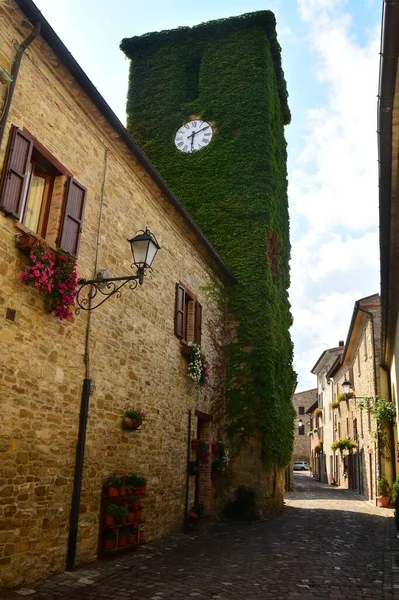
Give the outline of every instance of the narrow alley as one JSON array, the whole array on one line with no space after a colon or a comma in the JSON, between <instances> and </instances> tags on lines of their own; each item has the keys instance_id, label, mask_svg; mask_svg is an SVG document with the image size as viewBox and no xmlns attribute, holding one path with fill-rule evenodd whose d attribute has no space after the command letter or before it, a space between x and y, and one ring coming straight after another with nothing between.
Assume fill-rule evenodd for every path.
<instances>
[{"instance_id":1,"label":"narrow alley","mask_svg":"<svg viewBox=\"0 0 399 600\"><path fill-rule=\"evenodd\" d=\"M305 473L295 474L295 491L287 494L286 505L280 515L266 522L251 524L218 523L211 527L207 525L193 536L180 534L154 544L149 544L136 554L128 554L113 561L97 563L75 571L53 576L5 594L4 598L11 600L25 596L40 600L50 600L58 598L76 600L171 600L196 598L207 600L282 600L293 599L342 600L399 598L399 548L391 509L378 509L353 492L321 484Z\"/></svg>"}]
</instances>

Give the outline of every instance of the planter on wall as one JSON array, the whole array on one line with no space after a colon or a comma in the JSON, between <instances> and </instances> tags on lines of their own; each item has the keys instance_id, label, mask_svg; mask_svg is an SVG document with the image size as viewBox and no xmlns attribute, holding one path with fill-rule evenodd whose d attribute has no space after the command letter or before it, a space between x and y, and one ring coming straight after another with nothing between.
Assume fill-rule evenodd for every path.
<instances>
[{"instance_id":1,"label":"planter on wall","mask_svg":"<svg viewBox=\"0 0 399 600\"><path fill-rule=\"evenodd\" d=\"M142 424L142 419L141 421L135 420L129 417L124 417L122 421L122 427L125 429L133 430L137 430Z\"/></svg>"},{"instance_id":2,"label":"planter on wall","mask_svg":"<svg viewBox=\"0 0 399 600\"><path fill-rule=\"evenodd\" d=\"M119 496L119 492L118 488L110 486L109 488L108 486L108 496L111 497L115 497Z\"/></svg>"},{"instance_id":3,"label":"planter on wall","mask_svg":"<svg viewBox=\"0 0 399 600\"><path fill-rule=\"evenodd\" d=\"M24 232L15 236L15 244L18 249L29 256L31 252L39 243L43 243L39 238L32 233ZM48 253L51 257L54 262L56 262L57 256L57 252L53 249L46 245L46 249Z\"/></svg>"}]
</instances>

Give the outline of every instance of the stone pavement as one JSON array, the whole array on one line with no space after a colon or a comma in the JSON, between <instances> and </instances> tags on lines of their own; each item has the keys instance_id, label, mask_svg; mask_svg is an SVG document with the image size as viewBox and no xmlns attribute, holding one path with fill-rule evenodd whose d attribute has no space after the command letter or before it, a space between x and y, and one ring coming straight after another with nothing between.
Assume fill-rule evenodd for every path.
<instances>
[{"instance_id":1,"label":"stone pavement","mask_svg":"<svg viewBox=\"0 0 399 600\"><path fill-rule=\"evenodd\" d=\"M277 516L265 522L254 524L216 523L203 529L195 536L180 534L159 542L143 546L140 552L87 566L74 572L52 576L16 590L0 593L0 599L15 600L24 596L37 600L196 600L295 600L375 600L386 599L399 600L399 544L394 527L393 511L389 509L378 509L356 493L321 484L305 473L295 475L296 491L288 494L284 510Z\"/></svg>"}]
</instances>

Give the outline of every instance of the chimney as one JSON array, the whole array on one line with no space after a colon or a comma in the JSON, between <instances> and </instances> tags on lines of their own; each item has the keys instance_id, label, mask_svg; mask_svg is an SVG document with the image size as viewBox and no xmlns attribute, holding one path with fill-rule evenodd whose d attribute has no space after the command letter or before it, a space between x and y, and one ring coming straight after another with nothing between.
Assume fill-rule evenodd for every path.
<instances>
[{"instance_id":1,"label":"chimney","mask_svg":"<svg viewBox=\"0 0 399 600\"><path fill-rule=\"evenodd\" d=\"M344 341L340 340L339 343L339 347L344 347Z\"/></svg>"}]
</instances>

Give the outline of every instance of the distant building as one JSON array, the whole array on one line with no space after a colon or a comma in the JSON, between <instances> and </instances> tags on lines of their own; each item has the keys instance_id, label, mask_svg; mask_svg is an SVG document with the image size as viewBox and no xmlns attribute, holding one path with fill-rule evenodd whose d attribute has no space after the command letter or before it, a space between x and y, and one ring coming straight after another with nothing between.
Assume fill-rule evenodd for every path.
<instances>
[{"instance_id":1,"label":"distant building","mask_svg":"<svg viewBox=\"0 0 399 600\"><path fill-rule=\"evenodd\" d=\"M333 432L331 403L333 402L333 389L327 373L331 367L342 353L344 349L344 342L340 341L338 347L328 349L323 352L312 369L311 372L317 376L317 404L312 408L311 421L311 461L313 472L319 476L320 480L327 483L331 483L334 481L333 474L333 457L331 448L331 444L333 440Z\"/></svg>"},{"instance_id":2,"label":"distant building","mask_svg":"<svg viewBox=\"0 0 399 600\"><path fill-rule=\"evenodd\" d=\"M294 394L292 400L293 406L296 413L296 419L293 454L293 461L298 460L303 460L309 463L310 457L310 439L309 435L310 431L310 421L308 413L309 408L315 401L317 393L317 389L312 389L300 392Z\"/></svg>"}]
</instances>

